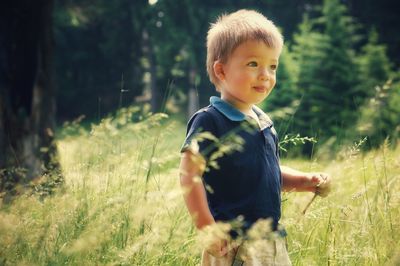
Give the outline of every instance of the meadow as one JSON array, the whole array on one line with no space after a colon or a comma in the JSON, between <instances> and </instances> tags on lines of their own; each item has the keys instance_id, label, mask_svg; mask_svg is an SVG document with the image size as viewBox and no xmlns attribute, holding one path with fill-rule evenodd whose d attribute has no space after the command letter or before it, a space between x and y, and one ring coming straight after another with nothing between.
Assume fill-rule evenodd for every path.
<instances>
[{"instance_id":1,"label":"meadow","mask_svg":"<svg viewBox=\"0 0 400 266\"><path fill-rule=\"evenodd\" d=\"M38 186L14 199L11 203L2 203L0 207L0 265L198 265L200 261L201 242L184 205L179 182L178 168L180 155L179 150L185 135L185 125L162 114L151 115L142 109L132 107L120 110L117 114L87 128L78 121L65 124L58 134L59 157L65 179L63 186L50 194L43 186ZM310 160L302 159L282 159L282 164L306 171L322 171L330 173L334 181L333 192L326 198L316 198L305 215L301 213L313 195L309 193L282 193L283 216L281 221L288 231L289 254L294 265L400 265L400 148L390 150L387 143L375 150L363 154L360 150L364 142L360 141L344 148L332 159L323 159L316 156Z\"/></svg>"}]
</instances>

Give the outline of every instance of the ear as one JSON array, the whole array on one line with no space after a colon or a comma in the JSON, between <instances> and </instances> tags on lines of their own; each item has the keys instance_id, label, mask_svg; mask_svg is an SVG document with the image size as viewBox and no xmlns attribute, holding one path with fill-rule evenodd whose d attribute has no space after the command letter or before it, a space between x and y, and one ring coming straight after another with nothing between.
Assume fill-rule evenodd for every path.
<instances>
[{"instance_id":1,"label":"ear","mask_svg":"<svg viewBox=\"0 0 400 266\"><path fill-rule=\"evenodd\" d=\"M215 76L221 81L225 80L225 76L224 67L223 63L222 63L218 60L214 62L213 68Z\"/></svg>"}]
</instances>

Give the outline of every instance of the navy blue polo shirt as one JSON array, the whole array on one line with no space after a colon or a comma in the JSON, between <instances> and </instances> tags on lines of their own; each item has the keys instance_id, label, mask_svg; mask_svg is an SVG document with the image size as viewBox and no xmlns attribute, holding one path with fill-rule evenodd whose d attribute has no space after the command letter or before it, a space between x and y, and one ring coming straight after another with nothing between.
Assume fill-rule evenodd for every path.
<instances>
[{"instance_id":1,"label":"navy blue polo shirt","mask_svg":"<svg viewBox=\"0 0 400 266\"><path fill-rule=\"evenodd\" d=\"M187 130L187 135L181 152L190 149L199 151L206 160L206 170L202 176L206 191L207 199L210 210L216 221L231 221L239 217L243 218L243 228L247 229L260 218L273 218L273 228L276 229L281 215L281 187L282 181L279 163L278 138L271 119L259 108L254 105L253 110L257 114L260 124L253 119L245 115L228 103L213 95L210 99L210 105L201 109L192 116L188 123ZM210 132L214 137L204 132Z\"/></svg>"}]
</instances>

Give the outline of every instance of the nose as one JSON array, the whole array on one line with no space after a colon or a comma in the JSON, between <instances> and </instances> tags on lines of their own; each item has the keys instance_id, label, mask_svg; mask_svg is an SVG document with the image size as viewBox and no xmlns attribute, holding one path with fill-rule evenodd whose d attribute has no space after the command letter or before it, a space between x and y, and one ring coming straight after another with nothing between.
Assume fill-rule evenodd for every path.
<instances>
[{"instance_id":1,"label":"nose","mask_svg":"<svg viewBox=\"0 0 400 266\"><path fill-rule=\"evenodd\" d=\"M269 80L270 76L270 74L266 68L262 68L261 70L260 68L259 78L260 80L265 81Z\"/></svg>"}]
</instances>

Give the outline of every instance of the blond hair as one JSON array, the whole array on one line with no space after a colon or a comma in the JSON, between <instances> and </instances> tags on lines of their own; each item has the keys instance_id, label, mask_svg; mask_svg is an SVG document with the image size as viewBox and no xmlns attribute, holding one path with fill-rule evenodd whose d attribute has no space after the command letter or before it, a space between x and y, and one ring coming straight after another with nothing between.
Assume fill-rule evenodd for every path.
<instances>
[{"instance_id":1,"label":"blond hair","mask_svg":"<svg viewBox=\"0 0 400 266\"><path fill-rule=\"evenodd\" d=\"M216 22L211 24L210 28L207 35L207 60L206 64L209 77L211 82L216 85L218 80L214 73L213 66L215 61L219 61L222 63L226 63L229 57L237 47L244 42L251 40L259 40L264 42L268 47L281 49L283 45L283 37L275 25L259 12L252 10L247 10L243 9L227 15L225 14L219 17Z\"/></svg>"}]
</instances>

